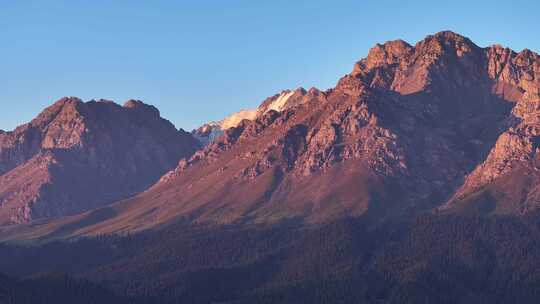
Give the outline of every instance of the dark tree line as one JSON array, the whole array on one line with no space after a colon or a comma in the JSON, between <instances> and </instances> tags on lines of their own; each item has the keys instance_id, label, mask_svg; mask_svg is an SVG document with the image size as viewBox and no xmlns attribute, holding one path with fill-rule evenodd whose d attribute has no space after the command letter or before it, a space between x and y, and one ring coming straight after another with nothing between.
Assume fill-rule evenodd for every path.
<instances>
[{"instance_id":1,"label":"dark tree line","mask_svg":"<svg viewBox=\"0 0 540 304\"><path fill-rule=\"evenodd\" d=\"M182 225L130 236L105 236L69 242L56 242L30 247L0 245L0 271L12 278L0 281L0 294L9 296L22 288L26 290L36 290L37 302L31 298L20 303L43 303L38 300L55 296L45 290L65 291L65 297L75 303L85 303L74 298L104 297L99 302L113 301L135 303L537 303L540 294L540 216L516 217L467 217L428 215L407 222L385 223L377 227L365 224L362 219L350 219L319 226L266 226L205 228ZM64 303L55 298L53 303Z\"/></svg>"}]
</instances>

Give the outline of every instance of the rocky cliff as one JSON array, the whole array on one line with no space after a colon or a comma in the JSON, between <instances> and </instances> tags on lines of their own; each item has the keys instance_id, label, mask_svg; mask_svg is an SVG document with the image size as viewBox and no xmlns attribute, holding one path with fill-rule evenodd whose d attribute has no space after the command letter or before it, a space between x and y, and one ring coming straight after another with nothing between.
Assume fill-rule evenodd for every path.
<instances>
[{"instance_id":1,"label":"rocky cliff","mask_svg":"<svg viewBox=\"0 0 540 304\"><path fill-rule=\"evenodd\" d=\"M39 218L60 216L72 214L107 204L140 192L152 184L165 172L173 168L179 159L193 153L199 145L192 136L182 130L178 131L171 123L160 117L159 111L154 107L132 99L121 106L106 100L84 102L76 98L64 98L59 100L45 110L29 123L21 126L10 132L0 133L0 223L20 223Z\"/></svg>"}]
</instances>

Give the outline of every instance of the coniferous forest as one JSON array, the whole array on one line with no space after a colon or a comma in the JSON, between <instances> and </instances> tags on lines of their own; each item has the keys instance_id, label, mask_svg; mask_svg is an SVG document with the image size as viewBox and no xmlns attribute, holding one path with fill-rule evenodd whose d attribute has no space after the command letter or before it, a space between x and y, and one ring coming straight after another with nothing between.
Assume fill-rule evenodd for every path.
<instances>
[{"instance_id":1,"label":"coniferous forest","mask_svg":"<svg viewBox=\"0 0 540 304\"><path fill-rule=\"evenodd\" d=\"M428 215L408 222L388 224L375 228L359 219L344 220L319 226L231 227L218 229L171 226L160 231L121 236L104 236L67 242L51 242L40 246L4 245L0 248L0 269L7 276L2 278L1 299L7 303L126 303L403 303L535 303L540 294L540 224L538 215L523 217L465 217Z\"/></svg>"}]
</instances>

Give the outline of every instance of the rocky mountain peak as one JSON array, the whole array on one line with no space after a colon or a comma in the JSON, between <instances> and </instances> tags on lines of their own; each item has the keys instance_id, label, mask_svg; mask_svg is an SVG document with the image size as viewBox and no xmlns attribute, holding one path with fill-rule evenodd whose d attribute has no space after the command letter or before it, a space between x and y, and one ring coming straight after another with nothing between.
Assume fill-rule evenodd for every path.
<instances>
[{"instance_id":1,"label":"rocky mountain peak","mask_svg":"<svg viewBox=\"0 0 540 304\"><path fill-rule=\"evenodd\" d=\"M156 108L137 101L129 101L124 108L113 102L104 100L84 102L77 98L70 97L61 99L47 108L29 123L21 126L10 132L0 134L0 224L11 222L23 222L37 218L70 214L105 204L114 200L121 199L143 190L157 180L161 175L175 166L180 158L191 155L198 147L198 143L190 134L176 128L168 121L160 117Z\"/></svg>"},{"instance_id":2,"label":"rocky mountain peak","mask_svg":"<svg viewBox=\"0 0 540 304\"><path fill-rule=\"evenodd\" d=\"M467 38L450 31L444 31L427 37L413 46L401 40L390 41L382 45L378 44L370 50L368 57L357 62L351 73L342 79L338 85L343 88L348 87L351 92L361 92L362 86L394 91L404 95L412 94L422 91L428 91L439 90L448 91L481 85L487 85L487 80L485 76L485 58L483 50Z\"/></svg>"},{"instance_id":3,"label":"rocky mountain peak","mask_svg":"<svg viewBox=\"0 0 540 304\"><path fill-rule=\"evenodd\" d=\"M479 47L468 38L457 33L450 31L442 31L433 35L429 35L424 39L416 44L415 47L417 49L427 49L443 51L449 51L451 50L465 52L474 49L479 49Z\"/></svg>"},{"instance_id":4,"label":"rocky mountain peak","mask_svg":"<svg viewBox=\"0 0 540 304\"><path fill-rule=\"evenodd\" d=\"M44 109L30 124L37 127L43 127L48 124L52 122L57 116L63 112L67 115L74 115L78 112L78 108L83 102L82 100L76 97L63 97L55 102L50 106Z\"/></svg>"},{"instance_id":5,"label":"rocky mountain peak","mask_svg":"<svg viewBox=\"0 0 540 304\"><path fill-rule=\"evenodd\" d=\"M192 132L196 138L198 138L202 145L205 146L211 143L220 136L228 129L239 126L244 120L254 120L263 116L271 111L282 112L299 105L307 99L317 96L322 93L318 89L312 88L308 91L301 87L294 90L284 90L280 93L267 98L261 104L257 109L244 109L230 115L219 121L207 123Z\"/></svg>"},{"instance_id":6,"label":"rocky mountain peak","mask_svg":"<svg viewBox=\"0 0 540 304\"><path fill-rule=\"evenodd\" d=\"M133 100L133 99L125 102L123 106L124 108L136 110L141 112L148 113L155 116L160 116L160 114L159 110L155 107L151 105L146 104L143 102L139 100Z\"/></svg>"},{"instance_id":7,"label":"rocky mountain peak","mask_svg":"<svg viewBox=\"0 0 540 304\"><path fill-rule=\"evenodd\" d=\"M413 49L408 43L402 40L396 40L392 41L389 41L383 44L377 44L372 48L370 50L365 62L367 69L372 68L380 66L396 64L400 62L404 58L402 57L408 56Z\"/></svg>"},{"instance_id":8,"label":"rocky mountain peak","mask_svg":"<svg viewBox=\"0 0 540 304\"><path fill-rule=\"evenodd\" d=\"M268 98L259 106L258 110L259 116L271 110L274 110L280 112L297 105L302 102L302 98L306 95L307 92L304 88L300 87L294 90L284 90L280 93L275 95Z\"/></svg>"},{"instance_id":9,"label":"rocky mountain peak","mask_svg":"<svg viewBox=\"0 0 540 304\"><path fill-rule=\"evenodd\" d=\"M63 97L53 103L51 107L60 107L72 105L75 105L83 103L83 102L80 98L71 96L65 96L67 97Z\"/></svg>"}]
</instances>

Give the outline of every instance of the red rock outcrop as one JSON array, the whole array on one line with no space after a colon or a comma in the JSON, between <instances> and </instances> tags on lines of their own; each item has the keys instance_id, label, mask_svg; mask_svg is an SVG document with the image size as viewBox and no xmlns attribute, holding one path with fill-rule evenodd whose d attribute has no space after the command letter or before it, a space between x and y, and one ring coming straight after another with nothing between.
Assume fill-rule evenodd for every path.
<instances>
[{"instance_id":1,"label":"red rock outcrop","mask_svg":"<svg viewBox=\"0 0 540 304\"><path fill-rule=\"evenodd\" d=\"M133 100L127 101L123 107L109 101L91 101L85 103L76 98L62 98L46 109L29 123L21 126L12 131L0 133L0 224L6 224L12 222L18 223L40 218L67 215L98 207L140 192L152 184L164 173L172 168L180 158L191 155L198 146L194 138L182 130L178 131L171 123L161 118L159 112L155 107Z\"/></svg>"}]
</instances>

